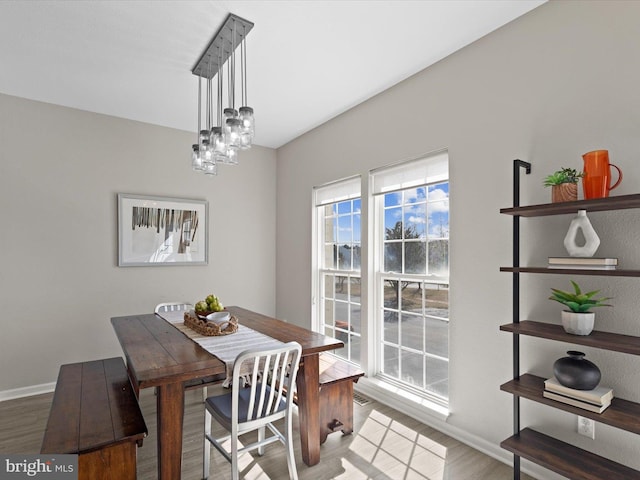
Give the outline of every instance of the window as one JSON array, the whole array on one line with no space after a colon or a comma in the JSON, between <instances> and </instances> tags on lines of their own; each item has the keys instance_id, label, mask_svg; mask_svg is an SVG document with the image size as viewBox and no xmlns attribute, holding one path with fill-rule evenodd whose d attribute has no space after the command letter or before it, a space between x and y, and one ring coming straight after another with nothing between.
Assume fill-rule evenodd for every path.
<instances>
[{"instance_id":1,"label":"window","mask_svg":"<svg viewBox=\"0 0 640 480\"><path fill-rule=\"evenodd\" d=\"M375 350L378 363L376 368L382 378L420 392L446 405L448 398L448 345L449 237L449 203L448 156L445 151L424 158L374 171L371 175L376 217L375 266L377 340Z\"/></svg>"},{"instance_id":2,"label":"window","mask_svg":"<svg viewBox=\"0 0 640 480\"><path fill-rule=\"evenodd\" d=\"M315 201L316 233L315 260L317 267L315 275L317 298L315 313L317 320L317 329L344 342L345 347L333 353L360 365L361 353L361 277L360 273L361 257L361 219L360 176L320 187L314 190Z\"/></svg>"}]
</instances>

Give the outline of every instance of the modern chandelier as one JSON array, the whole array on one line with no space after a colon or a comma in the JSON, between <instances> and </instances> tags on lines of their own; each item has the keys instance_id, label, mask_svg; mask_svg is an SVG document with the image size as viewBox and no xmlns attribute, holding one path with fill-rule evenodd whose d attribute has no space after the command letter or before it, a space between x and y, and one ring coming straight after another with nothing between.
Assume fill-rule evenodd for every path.
<instances>
[{"instance_id":1,"label":"modern chandelier","mask_svg":"<svg viewBox=\"0 0 640 480\"><path fill-rule=\"evenodd\" d=\"M192 73L198 77L198 142L192 146L192 170L209 175L217 175L218 164L234 165L238 164L238 151L249 149L252 144L254 133L254 116L253 109L247 105L246 36L255 24L230 13L227 18L193 68ZM236 109L236 80L240 82L240 108ZM214 95L213 77L217 77L216 91ZM236 76L237 63L240 64L240 77ZM236 57L236 48L239 47L238 63ZM216 97L216 107L214 110L214 96ZM201 118L204 110L205 118ZM205 91L203 96L203 82Z\"/></svg>"}]
</instances>

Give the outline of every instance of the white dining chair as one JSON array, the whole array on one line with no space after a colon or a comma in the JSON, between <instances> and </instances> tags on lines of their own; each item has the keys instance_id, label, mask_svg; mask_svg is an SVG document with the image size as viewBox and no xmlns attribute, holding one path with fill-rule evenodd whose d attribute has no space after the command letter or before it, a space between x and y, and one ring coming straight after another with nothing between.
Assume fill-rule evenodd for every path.
<instances>
[{"instance_id":1,"label":"white dining chair","mask_svg":"<svg viewBox=\"0 0 640 480\"><path fill-rule=\"evenodd\" d=\"M231 392L207 398L205 403L203 479L207 479L209 475L211 444L231 463L233 480L239 479L238 455L257 448L259 456L263 454L265 445L279 441L285 446L290 480L298 480L292 441L292 427L293 395L285 395L287 391L294 392L302 347L296 342L289 342L278 348L266 350L247 350L240 354L234 362ZM258 430L258 440L239 449L239 438L242 434ZM219 438L212 437L212 418L227 430L229 434ZM282 433L272 424L278 419L284 419L284 429ZM230 452L222 445L229 440L231 445ZM265 436L266 426L273 435ZM247 380L250 386L242 386Z\"/></svg>"},{"instance_id":2,"label":"white dining chair","mask_svg":"<svg viewBox=\"0 0 640 480\"><path fill-rule=\"evenodd\" d=\"M193 309L193 305L186 302L166 302L156 305L154 312L156 313L186 311ZM219 383L218 378L211 378L207 377L207 378L190 381L185 383L185 389L189 390L198 388L202 388L202 400L205 401L208 395L207 386L212 384Z\"/></svg>"},{"instance_id":3,"label":"white dining chair","mask_svg":"<svg viewBox=\"0 0 640 480\"><path fill-rule=\"evenodd\" d=\"M155 308L154 313L158 313L178 311L187 311L193 308L192 304L185 302L168 302L164 303L157 304Z\"/></svg>"}]
</instances>

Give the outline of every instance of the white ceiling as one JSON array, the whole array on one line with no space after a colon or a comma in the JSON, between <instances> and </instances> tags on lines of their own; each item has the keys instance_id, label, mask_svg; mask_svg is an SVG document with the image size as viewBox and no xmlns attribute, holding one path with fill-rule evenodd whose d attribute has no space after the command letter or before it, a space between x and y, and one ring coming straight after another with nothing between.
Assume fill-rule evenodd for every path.
<instances>
[{"instance_id":1,"label":"white ceiling","mask_svg":"<svg viewBox=\"0 0 640 480\"><path fill-rule=\"evenodd\" d=\"M197 79L190 71L229 12L256 23L248 38L248 99L256 114L256 144L276 148L430 65L545 2L540 0L304 1L50 1L0 0L0 93L196 132L197 124Z\"/></svg>"}]
</instances>

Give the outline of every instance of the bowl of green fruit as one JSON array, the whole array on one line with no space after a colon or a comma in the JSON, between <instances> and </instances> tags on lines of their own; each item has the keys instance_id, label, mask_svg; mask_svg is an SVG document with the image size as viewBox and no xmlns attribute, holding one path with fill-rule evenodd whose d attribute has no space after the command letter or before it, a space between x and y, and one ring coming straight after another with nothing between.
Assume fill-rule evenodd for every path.
<instances>
[{"instance_id":1,"label":"bowl of green fruit","mask_svg":"<svg viewBox=\"0 0 640 480\"><path fill-rule=\"evenodd\" d=\"M216 312L224 311L224 307L216 295L210 294L203 300L196 303L194 307L195 312L198 316L202 318L206 318L206 316Z\"/></svg>"}]
</instances>

